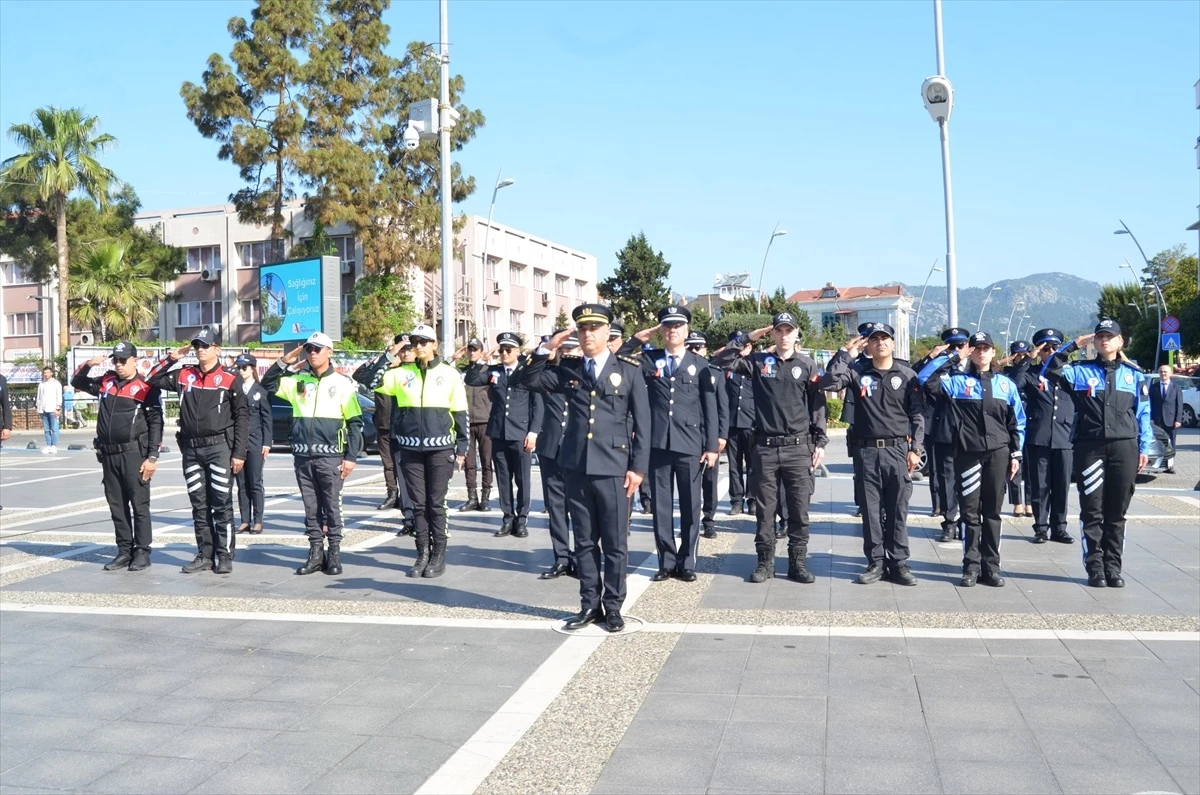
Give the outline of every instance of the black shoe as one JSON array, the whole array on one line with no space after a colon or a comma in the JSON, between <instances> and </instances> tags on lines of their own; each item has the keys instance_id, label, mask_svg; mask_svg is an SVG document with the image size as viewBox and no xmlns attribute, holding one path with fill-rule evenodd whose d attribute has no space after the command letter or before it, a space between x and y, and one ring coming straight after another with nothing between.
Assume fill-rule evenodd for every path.
<instances>
[{"instance_id":1,"label":"black shoe","mask_svg":"<svg viewBox=\"0 0 1200 795\"><path fill-rule=\"evenodd\" d=\"M857 584L872 584L878 582L882 579L884 568L881 562L872 562L856 579Z\"/></svg>"},{"instance_id":2,"label":"black shoe","mask_svg":"<svg viewBox=\"0 0 1200 795\"><path fill-rule=\"evenodd\" d=\"M709 539L717 538L717 532L713 523L706 523L702 525L702 537Z\"/></svg>"},{"instance_id":3,"label":"black shoe","mask_svg":"<svg viewBox=\"0 0 1200 795\"><path fill-rule=\"evenodd\" d=\"M513 533L514 525L514 520L506 518L502 522L501 528L493 534L493 537L505 537L510 535Z\"/></svg>"},{"instance_id":4,"label":"black shoe","mask_svg":"<svg viewBox=\"0 0 1200 795\"><path fill-rule=\"evenodd\" d=\"M140 571L150 567L151 563L150 556L150 551L139 549L134 551L132 560L128 568L129 571Z\"/></svg>"},{"instance_id":5,"label":"black shoe","mask_svg":"<svg viewBox=\"0 0 1200 795\"><path fill-rule=\"evenodd\" d=\"M1044 544L1048 542L1049 538L1045 531L1040 530L1036 530L1031 543L1038 544Z\"/></svg>"},{"instance_id":6,"label":"black shoe","mask_svg":"<svg viewBox=\"0 0 1200 795\"><path fill-rule=\"evenodd\" d=\"M250 534L263 534L263 526L261 522L258 522L253 525L249 531Z\"/></svg>"},{"instance_id":7,"label":"black shoe","mask_svg":"<svg viewBox=\"0 0 1200 795\"><path fill-rule=\"evenodd\" d=\"M1004 579L997 573L989 572L990 573L985 573L979 577L979 583L991 587L999 588L1004 587L1005 583Z\"/></svg>"},{"instance_id":8,"label":"black shoe","mask_svg":"<svg viewBox=\"0 0 1200 795\"><path fill-rule=\"evenodd\" d=\"M938 542L943 543L950 542L954 540L954 531L951 529L943 529L940 537Z\"/></svg>"},{"instance_id":9,"label":"black shoe","mask_svg":"<svg viewBox=\"0 0 1200 795\"><path fill-rule=\"evenodd\" d=\"M113 571L117 570L128 569L133 559L131 552L127 550L118 550L116 557L111 561L103 566L103 570L108 571Z\"/></svg>"},{"instance_id":10,"label":"black shoe","mask_svg":"<svg viewBox=\"0 0 1200 795\"><path fill-rule=\"evenodd\" d=\"M653 582L660 582L665 581L671 578L671 571L665 568L661 568L649 579Z\"/></svg>"},{"instance_id":11,"label":"black shoe","mask_svg":"<svg viewBox=\"0 0 1200 795\"><path fill-rule=\"evenodd\" d=\"M974 570L969 570L964 572L960 580L959 587L974 587L978 579L978 575Z\"/></svg>"},{"instance_id":12,"label":"black shoe","mask_svg":"<svg viewBox=\"0 0 1200 795\"><path fill-rule=\"evenodd\" d=\"M599 608L595 608L588 610L583 610L572 617L565 622L563 628L566 630L578 630L604 619L604 612Z\"/></svg>"},{"instance_id":13,"label":"black shoe","mask_svg":"<svg viewBox=\"0 0 1200 795\"><path fill-rule=\"evenodd\" d=\"M939 509L933 508L930 513L930 517L933 518L938 516L941 515L941 511L937 510Z\"/></svg>"},{"instance_id":14,"label":"black shoe","mask_svg":"<svg viewBox=\"0 0 1200 795\"><path fill-rule=\"evenodd\" d=\"M854 513L853 512L853 517L857 518L861 518L862 516L862 509L858 507L856 507Z\"/></svg>"},{"instance_id":15,"label":"black shoe","mask_svg":"<svg viewBox=\"0 0 1200 795\"><path fill-rule=\"evenodd\" d=\"M233 559L231 554L220 554L217 557L213 570L217 574L231 574Z\"/></svg>"},{"instance_id":16,"label":"black shoe","mask_svg":"<svg viewBox=\"0 0 1200 795\"><path fill-rule=\"evenodd\" d=\"M340 562L340 549L335 547L331 547L326 555L324 560L323 571L326 575L339 575L343 573L343 568Z\"/></svg>"},{"instance_id":17,"label":"black shoe","mask_svg":"<svg viewBox=\"0 0 1200 795\"><path fill-rule=\"evenodd\" d=\"M556 562L549 570L543 572L539 575L539 579L546 580L556 579L569 573L569 568L568 564Z\"/></svg>"},{"instance_id":18,"label":"black shoe","mask_svg":"<svg viewBox=\"0 0 1200 795\"><path fill-rule=\"evenodd\" d=\"M787 531L783 521L780 520L776 523L774 536L777 541L787 537Z\"/></svg>"},{"instance_id":19,"label":"black shoe","mask_svg":"<svg viewBox=\"0 0 1200 795\"><path fill-rule=\"evenodd\" d=\"M323 542L310 542L310 548L308 558L305 564L295 570L297 575L308 575L321 570L324 563L323 546Z\"/></svg>"},{"instance_id":20,"label":"black shoe","mask_svg":"<svg viewBox=\"0 0 1200 795\"><path fill-rule=\"evenodd\" d=\"M1106 583L1108 588L1121 588L1125 587L1125 582L1119 572L1109 572L1106 576Z\"/></svg>"},{"instance_id":21,"label":"black shoe","mask_svg":"<svg viewBox=\"0 0 1200 795\"><path fill-rule=\"evenodd\" d=\"M527 519L523 518L517 518L515 525L512 531L512 536L519 538L527 538L529 534L527 528Z\"/></svg>"},{"instance_id":22,"label":"black shoe","mask_svg":"<svg viewBox=\"0 0 1200 795\"><path fill-rule=\"evenodd\" d=\"M770 550L759 550L757 558L757 566L750 576L750 582L755 583L763 583L774 577L775 572L774 549Z\"/></svg>"},{"instance_id":23,"label":"black shoe","mask_svg":"<svg viewBox=\"0 0 1200 795\"><path fill-rule=\"evenodd\" d=\"M385 510L395 508L398 502L398 493L394 490L389 490L384 501L377 506L377 510Z\"/></svg>"},{"instance_id":24,"label":"black shoe","mask_svg":"<svg viewBox=\"0 0 1200 795\"><path fill-rule=\"evenodd\" d=\"M251 526L249 523L245 523L237 527L236 534L245 534L250 532Z\"/></svg>"},{"instance_id":25,"label":"black shoe","mask_svg":"<svg viewBox=\"0 0 1200 795\"><path fill-rule=\"evenodd\" d=\"M1050 536L1050 540L1057 543L1068 544L1072 544L1075 542L1075 538L1065 531L1063 532L1052 532Z\"/></svg>"},{"instance_id":26,"label":"black shoe","mask_svg":"<svg viewBox=\"0 0 1200 795\"><path fill-rule=\"evenodd\" d=\"M181 569L182 573L194 573L211 569L213 565L213 561L205 557L201 554L197 554L193 560L189 563L184 565Z\"/></svg>"},{"instance_id":27,"label":"black shoe","mask_svg":"<svg viewBox=\"0 0 1200 795\"><path fill-rule=\"evenodd\" d=\"M895 584L905 586L916 586L918 583L917 579L912 574L908 565L904 563L898 563L893 566L887 574L887 578Z\"/></svg>"},{"instance_id":28,"label":"black shoe","mask_svg":"<svg viewBox=\"0 0 1200 795\"><path fill-rule=\"evenodd\" d=\"M429 563L422 573L422 578L436 578L441 576L445 571L445 563L446 539L436 540L431 541L430 558Z\"/></svg>"},{"instance_id":29,"label":"black shoe","mask_svg":"<svg viewBox=\"0 0 1200 795\"><path fill-rule=\"evenodd\" d=\"M1108 583L1106 578L1102 572L1096 571L1088 574L1087 583L1089 587L1098 588L1103 588L1107 587Z\"/></svg>"},{"instance_id":30,"label":"black shoe","mask_svg":"<svg viewBox=\"0 0 1200 795\"><path fill-rule=\"evenodd\" d=\"M728 516L737 516L743 514L743 509L740 503L732 505L731 506L728 512Z\"/></svg>"},{"instance_id":31,"label":"black shoe","mask_svg":"<svg viewBox=\"0 0 1200 795\"><path fill-rule=\"evenodd\" d=\"M642 514L651 514L651 507L648 501L642 500L640 506L640 510Z\"/></svg>"},{"instance_id":32,"label":"black shoe","mask_svg":"<svg viewBox=\"0 0 1200 795\"><path fill-rule=\"evenodd\" d=\"M683 582L691 583L696 581L697 577L695 571L691 569L680 569L675 572L675 578Z\"/></svg>"},{"instance_id":33,"label":"black shoe","mask_svg":"<svg viewBox=\"0 0 1200 795\"><path fill-rule=\"evenodd\" d=\"M611 633L616 633L622 631L625 627L625 623L622 617L618 611L610 611L605 614L605 624L604 628Z\"/></svg>"}]
</instances>

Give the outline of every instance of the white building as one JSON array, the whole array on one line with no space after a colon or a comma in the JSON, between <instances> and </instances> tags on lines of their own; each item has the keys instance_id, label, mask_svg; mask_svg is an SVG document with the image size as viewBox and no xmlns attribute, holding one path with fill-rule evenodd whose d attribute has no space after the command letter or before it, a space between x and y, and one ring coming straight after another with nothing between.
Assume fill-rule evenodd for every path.
<instances>
[{"instance_id":1,"label":"white building","mask_svg":"<svg viewBox=\"0 0 1200 795\"><path fill-rule=\"evenodd\" d=\"M807 312L815 329L841 324L851 336L857 333L858 325L867 322L884 322L895 329L895 357L908 359L910 348L910 316L913 312L914 299L904 294L903 286L869 287L835 287L831 281L819 290L802 290L792 294L788 300L797 304L802 311Z\"/></svg>"}]
</instances>

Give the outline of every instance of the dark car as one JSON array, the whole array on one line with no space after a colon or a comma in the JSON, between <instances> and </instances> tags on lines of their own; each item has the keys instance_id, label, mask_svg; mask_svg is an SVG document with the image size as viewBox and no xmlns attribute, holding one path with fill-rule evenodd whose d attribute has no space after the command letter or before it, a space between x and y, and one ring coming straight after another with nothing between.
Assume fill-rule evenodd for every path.
<instances>
[{"instance_id":1,"label":"dark car","mask_svg":"<svg viewBox=\"0 0 1200 795\"><path fill-rule=\"evenodd\" d=\"M277 396L271 396L272 418L272 430L275 447L286 448L290 446L290 433L292 418L292 408L287 402ZM373 421L375 405L373 395L368 388L360 384L357 395L363 418L364 453L378 453L377 434Z\"/></svg>"}]
</instances>

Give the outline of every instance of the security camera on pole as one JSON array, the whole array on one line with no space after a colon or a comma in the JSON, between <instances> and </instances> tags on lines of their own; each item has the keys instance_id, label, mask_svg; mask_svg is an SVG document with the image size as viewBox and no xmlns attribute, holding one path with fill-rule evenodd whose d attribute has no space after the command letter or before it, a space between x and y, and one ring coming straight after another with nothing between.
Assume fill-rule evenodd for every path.
<instances>
[{"instance_id":1,"label":"security camera on pole","mask_svg":"<svg viewBox=\"0 0 1200 795\"><path fill-rule=\"evenodd\" d=\"M948 324L952 327L958 325L958 315L952 191L950 157L948 135L948 122L953 108L953 89L949 79L945 76L942 31L941 0L934 0L935 35L937 74L928 78L923 82L921 90L924 105L934 121L939 124L942 157L947 250L946 267L948 298Z\"/></svg>"}]
</instances>

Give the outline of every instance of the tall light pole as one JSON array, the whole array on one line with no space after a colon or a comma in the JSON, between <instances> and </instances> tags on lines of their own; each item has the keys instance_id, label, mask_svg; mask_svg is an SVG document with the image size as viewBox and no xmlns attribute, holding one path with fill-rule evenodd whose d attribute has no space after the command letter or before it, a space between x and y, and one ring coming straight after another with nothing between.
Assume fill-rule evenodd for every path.
<instances>
[{"instance_id":1,"label":"tall light pole","mask_svg":"<svg viewBox=\"0 0 1200 795\"><path fill-rule=\"evenodd\" d=\"M503 168L501 166L493 192L490 206L488 219L483 246L481 260L479 286L479 328L484 327L485 313L485 299L486 291L483 287L486 283L486 271L488 263L487 254L490 232L498 191L503 188L516 184L513 178L502 179Z\"/></svg>"},{"instance_id":2,"label":"tall light pole","mask_svg":"<svg viewBox=\"0 0 1200 795\"><path fill-rule=\"evenodd\" d=\"M439 56L440 68L438 118L440 158L441 246L442 289L442 343L444 360L449 360L455 348L453 298L453 239L451 206L452 198L450 131L452 122L450 111L449 70L448 0L440 0L440 51Z\"/></svg>"},{"instance_id":3,"label":"tall light pole","mask_svg":"<svg viewBox=\"0 0 1200 795\"><path fill-rule=\"evenodd\" d=\"M940 272L944 269L938 266L938 260L935 259L928 274L922 289L921 296L918 303L914 324L914 333L913 331L914 340L919 334L919 319L929 281L935 271Z\"/></svg>"},{"instance_id":4,"label":"tall light pole","mask_svg":"<svg viewBox=\"0 0 1200 795\"><path fill-rule=\"evenodd\" d=\"M758 292L759 292L759 305L760 311L763 303L763 280L765 273L765 269L770 250L774 240L777 237L783 236L788 234L786 230L779 230L779 223L777 223L773 231L764 255L762 266L760 270L760 276Z\"/></svg>"},{"instance_id":5,"label":"tall light pole","mask_svg":"<svg viewBox=\"0 0 1200 795\"><path fill-rule=\"evenodd\" d=\"M958 316L952 187L948 131L948 122L953 106L953 86L945 75L942 26L941 0L934 0L935 41L937 73L922 83L922 98L926 109L939 126L942 160L946 232L946 262L949 326L958 326Z\"/></svg>"},{"instance_id":6,"label":"tall light pole","mask_svg":"<svg viewBox=\"0 0 1200 795\"><path fill-rule=\"evenodd\" d=\"M1140 283L1140 279L1138 278L1137 273L1133 266L1127 261L1127 260L1124 262L1119 264L1118 268L1127 268L1130 272L1130 277L1133 282L1133 287L1138 288L1138 292L1142 292L1139 287ZM1145 297L1143 292L1142 296L1143 308L1145 307Z\"/></svg>"},{"instance_id":7,"label":"tall light pole","mask_svg":"<svg viewBox=\"0 0 1200 795\"><path fill-rule=\"evenodd\" d=\"M980 311L979 317L975 325L978 331L982 331L982 318L987 305L994 293L1002 289L998 284L992 288L987 294Z\"/></svg>"},{"instance_id":8,"label":"tall light pole","mask_svg":"<svg viewBox=\"0 0 1200 795\"><path fill-rule=\"evenodd\" d=\"M1021 339L1021 327L1024 323L1025 320L1030 320L1032 315L1024 315L1019 319L1015 339ZM1026 330L1027 334L1029 331L1029 327ZM1030 327L1031 329L1032 324L1031 322Z\"/></svg>"},{"instance_id":9,"label":"tall light pole","mask_svg":"<svg viewBox=\"0 0 1200 795\"><path fill-rule=\"evenodd\" d=\"M1024 308L1024 302L1019 300L1014 303L1014 304L1009 316L1004 337L1008 338L1011 331L1011 323L1016 311L1022 311ZM1019 331L1019 325L1018 327L1018 333Z\"/></svg>"},{"instance_id":10,"label":"tall light pole","mask_svg":"<svg viewBox=\"0 0 1200 795\"><path fill-rule=\"evenodd\" d=\"M1140 253L1146 266L1143 272L1146 276L1146 282L1148 286L1153 285L1156 301L1158 305L1159 326L1158 331L1158 342L1155 353L1155 369L1159 364L1161 349L1161 337L1162 333L1161 324L1163 309L1163 304L1161 300L1161 291L1155 279L1155 273L1152 265L1136 237L1129 228L1122 220L1118 219L1122 228L1113 232L1117 235L1127 235L1132 239Z\"/></svg>"},{"instance_id":11,"label":"tall light pole","mask_svg":"<svg viewBox=\"0 0 1200 795\"><path fill-rule=\"evenodd\" d=\"M1155 352L1155 368L1157 371L1161 354L1162 344L1162 321L1163 315L1166 311L1165 300L1162 294L1160 283L1154 280L1152 273L1147 272L1145 287L1149 289L1155 298L1156 306L1158 310L1158 342ZM1170 279L1164 279L1163 284L1170 284Z\"/></svg>"}]
</instances>

